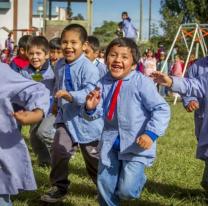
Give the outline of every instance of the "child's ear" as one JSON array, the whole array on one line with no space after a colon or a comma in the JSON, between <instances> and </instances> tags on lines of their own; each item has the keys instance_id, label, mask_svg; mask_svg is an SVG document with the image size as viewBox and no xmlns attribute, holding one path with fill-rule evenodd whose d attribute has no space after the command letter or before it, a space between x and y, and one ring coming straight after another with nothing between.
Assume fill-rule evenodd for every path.
<instances>
[{"instance_id":1,"label":"child's ear","mask_svg":"<svg viewBox=\"0 0 208 206\"><path fill-rule=\"evenodd\" d=\"M137 68L137 64L133 64L131 68L132 71L136 69Z\"/></svg>"},{"instance_id":2,"label":"child's ear","mask_svg":"<svg viewBox=\"0 0 208 206\"><path fill-rule=\"evenodd\" d=\"M94 53L94 58L97 58L99 54L99 50L95 52Z\"/></svg>"},{"instance_id":3,"label":"child's ear","mask_svg":"<svg viewBox=\"0 0 208 206\"><path fill-rule=\"evenodd\" d=\"M82 47L83 47L83 51L85 51L87 47L88 45L89 47L89 42L87 41L85 41Z\"/></svg>"},{"instance_id":4,"label":"child's ear","mask_svg":"<svg viewBox=\"0 0 208 206\"><path fill-rule=\"evenodd\" d=\"M26 53L26 51L21 47L19 50L20 54L22 54L22 55Z\"/></svg>"},{"instance_id":5,"label":"child's ear","mask_svg":"<svg viewBox=\"0 0 208 206\"><path fill-rule=\"evenodd\" d=\"M49 53L48 53L45 55L45 59L48 59L49 57Z\"/></svg>"}]
</instances>

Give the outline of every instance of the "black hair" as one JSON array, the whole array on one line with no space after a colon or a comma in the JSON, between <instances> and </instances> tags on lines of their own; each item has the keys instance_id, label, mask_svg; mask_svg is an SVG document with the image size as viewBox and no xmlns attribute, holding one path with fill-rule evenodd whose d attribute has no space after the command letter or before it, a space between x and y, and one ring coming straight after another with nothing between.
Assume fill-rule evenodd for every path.
<instances>
[{"instance_id":1,"label":"black hair","mask_svg":"<svg viewBox=\"0 0 208 206\"><path fill-rule=\"evenodd\" d=\"M122 12L122 15L124 15L128 16L128 13L126 12Z\"/></svg>"},{"instance_id":2,"label":"black hair","mask_svg":"<svg viewBox=\"0 0 208 206\"><path fill-rule=\"evenodd\" d=\"M180 55L179 54L175 54L174 57L178 56L179 60L180 59Z\"/></svg>"},{"instance_id":3,"label":"black hair","mask_svg":"<svg viewBox=\"0 0 208 206\"><path fill-rule=\"evenodd\" d=\"M184 60L185 62L185 57L181 55L180 54L180 58L179 56L180 60Z\"/></svg>"},{"instance_id":4,"label":"black hair","mask_svg":"<svg viewBox=\"0 0 208 206\"><path fill-rule=\"evenodd\" d=\"M66 26L62 32L61 35L61 39L63 38L63 34L68 31L72 31L71 30L76 32L79 33L79 36L82 43L83 45L87 40L87 33L86 29L82 26L78 24L71 24L67 26Z\"/></svg>"},{"instance_id":5,"label":"black hair","mask_svg":"<svg viewBox=\"0 0 208 206\"><path fill-rule=\"evenodd\" d=\"M95 53L97 50L98 52L100 44L98 39L96 37L92 36L88 36L88 39L89 45Z\"/></svg>"},{"instance_id":6,"label":"black hair","mask_svg":"<svg viewBox=\"0 0 208 206\"><path fill-rule=\"evenodd\" d=\"M27 52L30 48L35 47L39 48L45 52L46 55L49 51L49 44L47 39L43 36L33 36L28 42L26 48Z\"/></svg>"},{"instance_id":7,"label":"black hair","mask_svg":"<svg viewBox=\"0 0 208 206\"><path fill-rule=\"evenodd\" d=\"M107 57L109 53L111 48L115 46L122 47L127 47L131 49L131 51L133 59L133 64L137 64L140 57L139 49L138 48L135 42L131 39L123 37L119 37L121 38L117 38L112 41L111 42L107 47L105 55L105 60L107 60Z\"/></svg>"},{"instance_id":8,"label":"black hair","mask_svg":"<svg viewBox=\"0 0 208 206\"><path fill-rule=\"evenodd\" d=\"M12 49L18 48L18 45L14 45L14 48Z\"/></svg>"},{"instance_id":9,"label":"black hair","mask_svg":"<svg viewBox=\"0 0 208 206\"><path fill-rule=\"evenodd\" d=\"M163 47L163 43L162 42L158 42L158 47Z\"/></svg>"},{"instance_id":10,"label":"black hair","mask_svg":"<svg viewBox=\"0 0 208 206\"><path fill-rule=\"evenodd\" d=\"M51 49L55 49L60 50L61 48L61 38L57 37L52 39L49 41L49 48Z\"/></svg>"},{"instance_id":11,"label":"black hair","mask_svg":"<svg viewBox=\"0 0 208 206\"><path fill-rule=\"evenodd\" d=\"M106 51L105 47L104 49L103 47L101 50L100 48L100 53L105 53Z\"/></svg>"},{"instance_id":12,"label":"black hair","mask_svg":"<svg viewBox=\"0 0 208 206\"><path fill-rule=\"evenodd\" d=\"M19 39L18 44L19 49L22 48L23 48L25 52L26 50L26 48L27 42L33 37L29 35L25 35L23 36Z\"/></svg>"}]
</instances>

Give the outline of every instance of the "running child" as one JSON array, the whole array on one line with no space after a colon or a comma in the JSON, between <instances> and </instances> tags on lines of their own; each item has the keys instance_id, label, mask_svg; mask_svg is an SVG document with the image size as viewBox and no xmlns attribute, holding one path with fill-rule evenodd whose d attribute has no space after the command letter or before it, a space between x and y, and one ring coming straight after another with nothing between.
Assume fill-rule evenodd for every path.
<instances>
[{"instance_id":1,"label":"running child","mask_svg":"<svg viewBox=\"0 0 208 206\"><path fill-rule=\"evenodd\" d=\"M96 37L92 36L88 36L88 45L87 45L85 50L84 51L85 55L89 60L93 62L93 63L97 68L99 71L99 75L101 79L107 72L107 68L106 65L100 62L99 61L97 58L99 54L99 45L100 47L99 41Z\"/></svg>"},{"instance_id":2,"label":"running child","mask_svg":"<svg viewBox=\"0 0 208 206\"><path fill-rule=\"evenodd\" d=\"M126 38L119 38L114 40L107 46L105 58L109 72L97 82L97 89L91 92L86 99L86 104L82 108L82 116L90 121L103 117L104 121L104 127L102 133L102 137L100 141L100 157L98 173L99 204L102 206L117 206L121 204L120 199L131 200L139 197L146 182L145 167L153 165L156 155L156 140L159 136L163 136L168 125L170 117L170 109L167 103L158 92L152 80L139 72L135 71L139 57L139 52L136 44L133 40Z\"/></svg>"},{"instance_id":3,"label":"running child","mask_svg":"<svg viewBox=\"0 0 208 206\"><path fill-rule=\"evenodd\" d=\"M68 173L69 161L77 148L78 142L82 152L86 166L87 171L93 182L97 185L97 173L99 158L98 145L101 135L101 131L103 127L103 121L101 118L93 122L89 122L83 118L80 112L81 105L84 105L87 94L94 89L94 85L99 79L99 72L95 65L87 58L85 56L83 52L88 44L87 39L87 33L84 27L78 24L71 24L62 31L61 38L61 47L65 58L60 59L55 66L55 72L56 82L54 92L54 101L51 112L56 115L57 115L55 124L56 126L56 131L54 141L51 146L51 162L52 166L50 176L50 181L52 186L45 194L41 196L41 200L53 203L58 201L66 197L70 183L68 179Z\"/></svg>"},{"instance_id":4,"label":"running child","mask_svg":"<svg viewBox=\"0 0 208 206\"><path fill-rule=\"evenodd\" d=\"M0 181L0 206L11 206L12 204L10 199L10 195L15 195L19 193L19 191L27 191L36 190L37 188L33 172L29 153L25 142L17 126L16 121L17 120L23 124L32 124L41 120L47 114L49 106L49 92L44 85L27 79L11 70L7 64L0 63L0 80L1 84L0 91L1 96L0 97L1 106L0 119L0 172L1 176ZM13 112L11 102L24 106L26 111Z\"/></svg>"}]
</instances>

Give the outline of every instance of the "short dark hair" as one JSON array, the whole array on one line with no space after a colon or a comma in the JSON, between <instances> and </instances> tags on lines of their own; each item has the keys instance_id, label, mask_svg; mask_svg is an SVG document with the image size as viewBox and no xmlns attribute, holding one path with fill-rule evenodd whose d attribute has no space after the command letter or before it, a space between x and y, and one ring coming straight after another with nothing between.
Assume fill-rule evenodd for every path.
<instances>
[{"instance_id":1,"label":"short dark hair","mask_svg":"<svg viewBox=\"0 0 208 206\"><path fill-rule=\"evenodd\" d=\"M49 41L49 48L51 49L55 49L60 50L61 48L61 38L57 37L52 39Z\"/></svg>"},{"instance_id":2,"label":"short dark hair","mask_svg":"<svg viewBox=\"0 0 208 206\"><path fill-rule=\"evenodd\" d=\"M128 16L128 13L126 12L122 12L122 15L124 15Z\"/></svg>"},{"instance_id":3,"label":"short dark hair","mask_svg":"<svg viewBox=\"0 0 208 206\"><path fill-rule=\"evenodd\" d=\"M22 48L26 51L26 48L27 42L33 37L29 35L25 35L23 36L19 39L18 44L19 49Z\"/></svg>"},{"instance_id":4,"label":"short dark hair","mask_svg":"<svg viewBox=\"0 0 208 206\"><path fill-rule=\"evenodd\" d=\"M100 53L105 53L106 52L106 48L102 48L101 50L100 48Z\"/></svg>"},{"instance_id":5,"label":"short dark hair","mask_svg":"<svg viewBox=\"0 0 208 206\"><path fill-rule=\"evenodd\" d=\"M174 57L178 56L179 60L180 59L180 55L179 54L175 54Z\"/></svg>"},{"instance_id":6,"label":"short dark hair","mask_svg":"<svg viewBox=\"0 0 208 206\"><path fill-rule=\"evenodd\" d=\"M117 38L112 41L111 42L107 47L105 55L105 60L107 60L107 57L111 48L115 46L122 47L127 47L131 49L132 56L133 58L133 64L137 64L140 57L139 49L134 41L131 39L123 37L119 37L121 38Z\"/></svg>"},{"instance_id":7,"label":"short dark hair","mask_svg":"<svg viewBox=\"0 0 208 206\"><path fill-rule=\"evenodd\" d=\"M26 48L27 52L30 48L35 47L37 47L44 51L46 55L49 51L49 44L47 39L43 36L33 36L28 42Z\"/></svg>"},{"instance_id":8,"label":"short dark hair","mask_svg":"<svg viewBox=\"0 0 208 206\"><path fill-rule=\"evenodd\" d=\"M87 40L87 33L86 29L82 26L78 24L71 24L67 26L66 26L62 32L61 35L61 40L62 38L64 33L71 30L76 32L79 33L79 36L82 43L83 45Z\"/></svg>"},{"instance_id":9,"label":"short dark hair","mask_svg":"<svg viewBox=\"0 0 208 206\"><path fill-rule=\"evenodd\" d=\"M95 53L97 50L98 52L100 44L98 39L96 37L92 36L88 36L88 39L89 45Z\"/></svg>"}]
</instances>

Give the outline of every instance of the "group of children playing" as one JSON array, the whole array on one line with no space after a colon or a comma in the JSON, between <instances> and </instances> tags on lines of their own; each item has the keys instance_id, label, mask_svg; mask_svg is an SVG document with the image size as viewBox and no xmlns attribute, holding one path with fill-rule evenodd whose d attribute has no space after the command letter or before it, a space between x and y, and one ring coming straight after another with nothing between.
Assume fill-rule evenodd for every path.
<instances>
[{"instance_id":1,"label":"group of children playing","mask_svg":"<svg viewBox=\"0 0 208 206\"><path fill-rule=\"evenodd\" d=\"M136 70L139 57L139 49L133 40L124 37L115 39L107 46L105 53L105 65L98 60L99 48L99 41L94 36L88 36L85 28L77 24L70 24L61 32L61 38L52 39L49 43L46 38L42 36L32 37L28 35L22 37L18 42L19 54L11 63L11 70L7 64L0 63L0 91L1 95L0 130L0 206L11 206L10 195L18 194L18 190L36 190L36 185L26 145L21 135L21 125L31 124L30 135L30 141L33 151L37 157L40 166L51 166L50 180L51 188L40 197L42 201L54 203L66 197L69 185L68 174L69 161L79 145L83 156L88 174L98 189L98 201L101 206L117 206L121 204L120 199L131 200L139 197L146 182L145 167L153 165L156 155L156 139L164 134L170 120L170 109L168 104L158 92L151 77L159 84L170 87L173 81L172 89L180 93L201 97L206 94L206 88L200 91L196 89L207 86L205 80L207 76L202 77L204 81L194 80L198 87L194 86L191 80L170 79L166 74L157 72L149 71L157 62L151 63L154 51L149 50L143 65L151 65L145 70L144 75ZM162 67L165 56L161 50L158 66ZM202 181L205 186L206 181Z\"/></svg>"}]
</instances>

